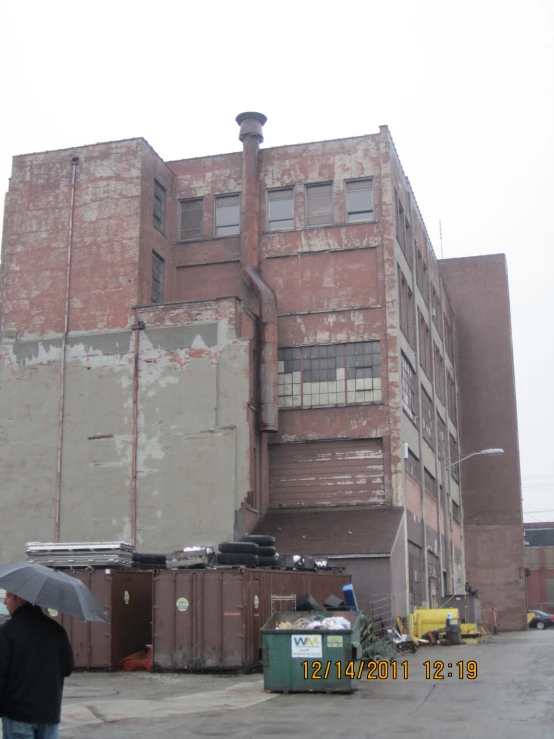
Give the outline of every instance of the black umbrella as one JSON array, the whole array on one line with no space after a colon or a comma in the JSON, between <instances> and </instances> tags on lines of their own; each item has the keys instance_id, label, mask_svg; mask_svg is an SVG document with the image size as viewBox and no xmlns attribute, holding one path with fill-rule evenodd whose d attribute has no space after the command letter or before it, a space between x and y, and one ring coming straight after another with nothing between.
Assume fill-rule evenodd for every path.
<instances>
[{"instance_id":1,"label":"black umbrella","mask_svg":"<svg viewBox=\"0 0 554 739\"><path fill-rule=\"evenodd\" d=\"M40 564L25 562L17 562L0 566L0 587L16 595L33 604L53 609L86 621L108 621L99 602L89 589L80 580Z\"/></svg>"}]
</instances>

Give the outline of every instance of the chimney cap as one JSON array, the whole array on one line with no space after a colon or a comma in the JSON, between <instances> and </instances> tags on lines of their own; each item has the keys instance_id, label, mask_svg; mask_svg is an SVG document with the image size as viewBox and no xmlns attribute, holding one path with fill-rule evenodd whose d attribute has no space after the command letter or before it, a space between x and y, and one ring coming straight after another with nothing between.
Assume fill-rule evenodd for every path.
<instances>
[{"instance_id":1,"label":"chimney cap","mask_svg":"<svg viewBox=\"0 0 554 739\"><path fill-rule=\"evenodd\" d=\"M268 118L263 114L256 112L243 112L236 117L236 122L240 125L239 140L243 142L247 137L257 137L260 143L263 142L263 135L262 128Z\"/></svg>"}]
</instances>

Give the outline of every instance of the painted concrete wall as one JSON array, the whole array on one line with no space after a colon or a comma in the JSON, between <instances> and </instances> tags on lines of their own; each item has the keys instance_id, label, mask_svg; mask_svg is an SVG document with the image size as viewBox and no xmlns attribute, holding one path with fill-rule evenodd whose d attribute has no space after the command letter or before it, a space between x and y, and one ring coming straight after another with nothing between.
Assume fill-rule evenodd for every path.
<instances>
[{"instance_id":1,"label":"painted concrete wall","mask_svg":"<svg viewBox=\"0 0 554 739\"><path fill-rule=\"evenodd\" d=\"M138 313L147 326L140 334L138 402L137 546L144 551L165 552L190 544L217 544L218 540L233 539L236 511L243 505L249 485L249 428L247 417L250 366L248 341L237 337L235 300L217 303L143 309ZM67 351L60 528L61 541L130 540L132 507L131 475L133 438L134 332L130 331L70 336ZM0 514L3 525L0 561L23 558L25 541L53 541L57 477L57 429L61 341L28 342L3 340L0 355L0 383L5 391L0 394L0 464L3 474Z\"/></svg>"}]
</instances>

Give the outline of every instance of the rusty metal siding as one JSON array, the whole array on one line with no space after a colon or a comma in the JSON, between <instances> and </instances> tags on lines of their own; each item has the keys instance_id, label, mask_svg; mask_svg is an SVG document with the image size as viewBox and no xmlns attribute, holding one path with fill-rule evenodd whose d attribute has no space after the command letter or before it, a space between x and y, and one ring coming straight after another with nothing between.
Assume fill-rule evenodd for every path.
<instances>
[{"instance_id":1,"label":"rusty metal siding","mask_svg":"<svg viewBox=\"0 0 554 739\"><path fill-rule=\"evenodd\" d=\"M292 507L369 504L385 504L383 447L382 439L363 439L274 445L270 445L270 508L288 508Z\"/></svg>"},{"instance_id":2,"label":"rusty metal siding","mask_svg":"<svg viewBox=\"0 0 554 739\"><path fill-rule=\"evenodd\" d=\"M229 669L239 670L258 666L261 643L260 630L271 614L271 595L312 595L322 603L330 594L341 595L343 585L351 582L350 576L337 573L308 573L255 569L228 569L188 571L161 571L155 574L153 582L153 661L155 670L195 671Z\"/></svg>"},{"instance_id":3,"label":"rusty metal siding","mask_svg":"<svg viewBox=\"0 0 554 739\"><path fill-rule=\"evenodd\" d=\"M152 572L147 572L111 570L108 574L103 569L92 571L72 571L67 573L84 583L92 592L102 605L109 623L90 623L65 615L57 615L54 619L63 625L68 635L74 654L75 668L80 669L119 669L122 658L142 649L152 642Z\"/></svg>"}]
</instances>

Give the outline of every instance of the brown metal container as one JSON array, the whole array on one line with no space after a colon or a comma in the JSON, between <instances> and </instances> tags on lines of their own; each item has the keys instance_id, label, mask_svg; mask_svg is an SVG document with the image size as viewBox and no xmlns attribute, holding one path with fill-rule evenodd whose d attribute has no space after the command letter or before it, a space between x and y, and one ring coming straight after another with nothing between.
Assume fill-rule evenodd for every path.
<instances>
[{"instance_id":1,"label":"brown metal container","mask_svg":"<svg viewBox=\"0 0 554 739\"><path fill-rule=\"evenodd\" d=\"M55 615L49 610L50 615L63 625L67 632L73 649L76 669L119 669L121 659L137 651L144 649L146 644L152 644L152 571L105 570L83 571L76 570L66 572L83 582L92 592L102 605L109 623L88 623L64 614Z\"/></svg>"},{"instance_id":2,"label":"brown metal container","mask_svg":"<svg viewBox=\"0 0 554 739\"><path fill-rule=\"evenodd\" d=\"M342 598L342 586L351 582L351 576L340 573L309 572L232 568L220 568L211 570L157 571L153 580L153 658L155 670L235 670L251 668L260 664L261 628L272 614L272 596L293 596L312 595L321 605L331 594ZM274 602L274 610L291 610L290 604L275 608Z\"/></svg>"}]
</instances>

